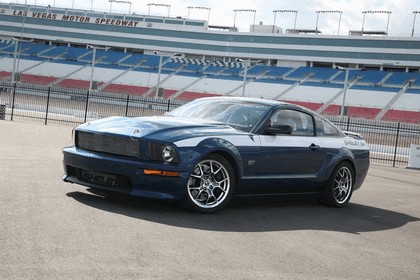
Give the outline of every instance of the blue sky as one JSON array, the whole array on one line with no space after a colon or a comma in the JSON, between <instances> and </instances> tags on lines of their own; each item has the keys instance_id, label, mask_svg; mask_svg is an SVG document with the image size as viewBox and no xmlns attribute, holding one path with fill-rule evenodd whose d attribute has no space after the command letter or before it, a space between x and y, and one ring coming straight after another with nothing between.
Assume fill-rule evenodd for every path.
<instances>
[{"instance_id":1,"label":"blue sky","mask_svg":"<svg viewBox=\"0 0 420 280\"><path fill-rule=\"evenodd\" d=\"M118 0L131 2L131 4L125 3L112 3L112 12L128 13L131 5L131 12L139 14L147 14L150 8L151 14L163 16L167 16L169 11L171 16L187 17L190 11L190 18L207 20L210 13L210 25L232 26L234 21L234 9L256 10L255 17L256 25L260 22L270 25L274 23L274 15L273 10L298 10L296 28L309 29L315 29L317 16L316 11L343 11L340 22L339 13L319 13L318 28L326 35L336 35L338 31L338 24L340 23L340 35L347 35L350 30L361 30L363 19L363 11L390 11L388 31L390 36L411 36L414 19L413 10L420 11L420 0L296 0L284 0L280 1L264 0L251 0L229 1L223 0L200 1L190 0L186 1L178 0L169 1L155 0L142 1L136 0ZM0 0L5 3L16 3L34 5L48 5L69 8L90 9L92 5L94 10L109 12L110 4L108 0L20 0L11 1ZM365 15L364 30L373 31L386 31L389 15L380 13ZM237 12L235 23L242 33L249 30L249 25L253 23L254 12ZM276 24L284 29L292 28L294 24L294 13L276 13ZM420 36L420 15L417 16L415 27L415 36ZM163 4L170 5L170 7L161 6L148 6L147 3ZM205 9L190 9L186 7L202 7L211 8L210 12Z\"/></svg>"}]
</instances>

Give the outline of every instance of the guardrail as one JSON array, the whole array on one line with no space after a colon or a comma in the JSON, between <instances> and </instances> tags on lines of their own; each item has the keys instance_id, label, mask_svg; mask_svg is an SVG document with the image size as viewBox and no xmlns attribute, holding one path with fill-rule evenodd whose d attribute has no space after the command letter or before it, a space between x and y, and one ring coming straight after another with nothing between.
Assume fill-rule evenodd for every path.
<instances>
[{"instance_id":1,"label":"guardrail","mask_svg":"<svg viewBox=\"0 0 420 280\"><path fill-rule=\"evenodd\" d=\"M49 123L65 123L77 125L90 120L111 116L142 116L161 115L185 103L181 101L165 99L149 98L140 96L119 94L90 92L81 90L64 88L22 84L12 84L8 82L0 82L0 104L0 119L30 119L44 122L45 126ZM388 122L380 122L371 120L329 117L330 120L344 130L361 134L369 144L371 149L371 162L395 166L408 166L410 144L420 145L420 125Z\"/></svg>"}]
</instances>

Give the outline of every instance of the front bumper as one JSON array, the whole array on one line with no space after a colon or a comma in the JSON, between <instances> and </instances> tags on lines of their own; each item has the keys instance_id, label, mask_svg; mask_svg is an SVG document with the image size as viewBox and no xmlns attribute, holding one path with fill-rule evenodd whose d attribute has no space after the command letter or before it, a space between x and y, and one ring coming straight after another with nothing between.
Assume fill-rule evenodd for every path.
<instances>
[{"instance_id":1,"label":"front bumper","mask_svg":"<svg viewBox=\"0 0 420 280\"><path fill-rule=\"evenodd\" d=\"M91 152L73 147L67 147L63 149L64 160L63 160L65 175L61 178L66 182L79 184L86 187L127 194L138 197L161 199L182 200L186 192L187 181L189 177L188 166L182 165L171 165L155 163L109 155L105 155ZM148 175L143 174L145 169L160 170L179 172L179 176L175 177Z\"/></svg>"}]
</instances>

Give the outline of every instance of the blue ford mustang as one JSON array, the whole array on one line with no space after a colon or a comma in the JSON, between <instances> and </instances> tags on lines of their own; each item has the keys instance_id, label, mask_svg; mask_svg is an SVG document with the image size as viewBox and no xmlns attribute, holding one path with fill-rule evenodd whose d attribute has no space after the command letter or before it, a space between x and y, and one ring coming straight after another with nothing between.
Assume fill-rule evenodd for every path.
<instances>
[{"instance_id":1,"label":"blue ford mustang","mask_svg":"<svg viewBox=\"0 0 420 280\"><path fill-rule=\"evenodd\" d=\"M306 194L315 195L326 205L342 207L348 203L353 192L362 185L369 167L369 147L359 135L342 132L326 119L303 107L271 100L231 97L213 97L199 99L182 106L163 116L153 117L110 117L86 123L75 128L74 146L63 148L65 174L62 180L109 192L118 192L140 197L177 200L190 210L203 213L215 212L225 207L234 196L252 196Z\"/></svg>"}]
</instances>

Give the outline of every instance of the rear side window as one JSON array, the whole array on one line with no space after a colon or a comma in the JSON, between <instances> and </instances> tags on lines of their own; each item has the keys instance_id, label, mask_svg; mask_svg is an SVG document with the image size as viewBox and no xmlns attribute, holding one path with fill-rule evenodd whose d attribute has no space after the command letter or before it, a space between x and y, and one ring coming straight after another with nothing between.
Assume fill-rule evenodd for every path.
<instances>
[{"instance_id":1,"label":"rear side window","mask_svg":"<svg viewBox=\"0 0 420 280\"><path fill-rule=\"evenodd\" d=\"M284 109L280 109L273 114L271 118L271 123L278 125L288 125L292 127L292 135L301 136L314 136L314 129L313 120L312 116L303 112L292 110Z\"/></svg>"},{"instance_id":2,"label":"rear side window","mask_svg":"<svg viewBox=\"0 0 420 280\"><path fill-rule=\"evenodd\" d=\"M323 119L322 121L323 127L323 135L326 136L331 136L331 137L335 136L339 136L340 134L337 128L329 122Z\"/></svg>"}]
</instances>

